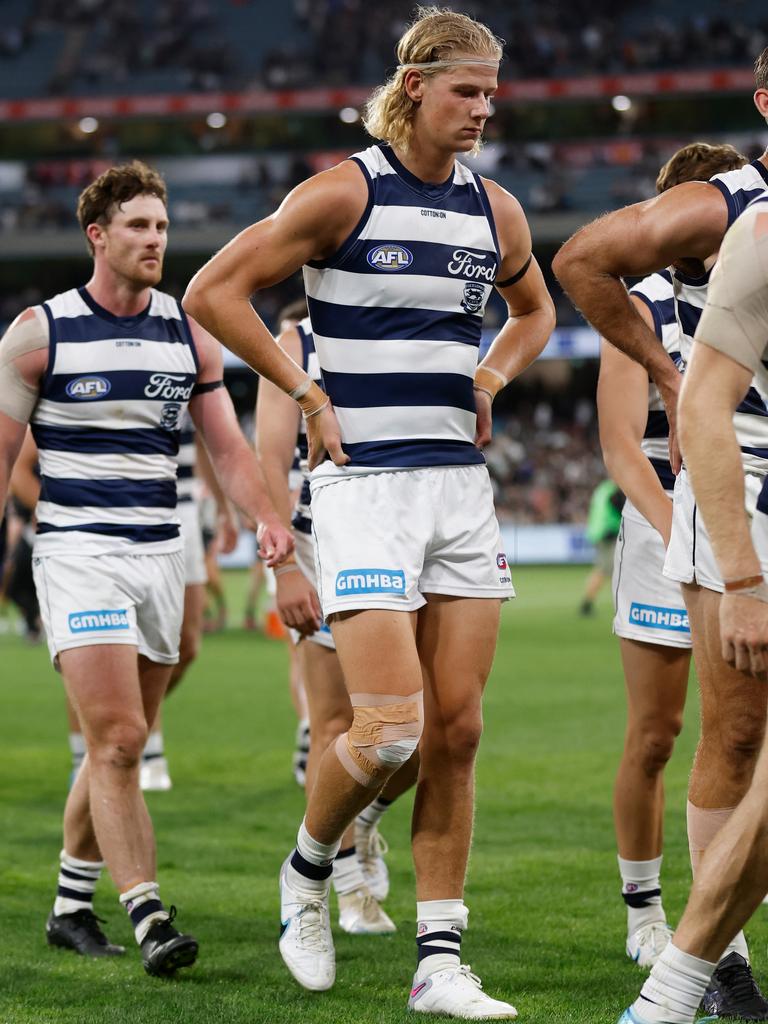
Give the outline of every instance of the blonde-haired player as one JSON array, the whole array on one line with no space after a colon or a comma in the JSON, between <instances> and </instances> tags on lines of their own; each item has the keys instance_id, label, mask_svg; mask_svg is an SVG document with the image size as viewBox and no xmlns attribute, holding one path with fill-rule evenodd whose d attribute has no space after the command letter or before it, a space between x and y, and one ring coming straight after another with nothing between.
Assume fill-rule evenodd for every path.
<instances>
[{"instance_id":1,"label":"blonde-haired player","mask_svg":"<svg viewBox=\"0 0 768 1024\"><path fill-rule=\"evenodd\" d=\"M244 231L198 273L184 302L228 346L300 403L307 418L320 601L333 633L354 712L352 727L324 754L294 850L282 868L282 956L294 977L307 988L323 991L335 982L335 959L328 920L327 897L331 866L345 828L419 746L421 765L413 819L413 849L417 879L417 969L408 1004L413 1011L476 1019L513 1018L516 1009L483 993L480 981L461 960L461 941L468 917L463 891L472 830L474 762L482 728L481 698L495 652L501 601L514 596L481 448L491 437L491 405L496 394L540 353L554 325L554 308L531 250L531 235L520 205L511 195L455 159L477 149L497 85L501 45L486 27L456 12L425 8L397 45L399 71L373 100L366 122L382 141L297 187L274 215ZM250 306L251 293L289 275L302 264L315 344L327 394L278 348ZM477 363L484 307L494 286L505 300L509 315L481 365Z\"/></svg>"}]
</instances>

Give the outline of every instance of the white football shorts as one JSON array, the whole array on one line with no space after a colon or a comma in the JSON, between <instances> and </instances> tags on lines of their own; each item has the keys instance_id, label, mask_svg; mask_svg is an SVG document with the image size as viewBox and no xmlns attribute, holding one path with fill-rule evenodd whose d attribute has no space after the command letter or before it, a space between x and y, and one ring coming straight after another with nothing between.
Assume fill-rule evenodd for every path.
<instances>
[{"instance_id":1,"label":"white football shorts","mask_svg":"<svg viewBox=\"0 0 768 1024\"><path fill-rule=\"evenodd\" d=\"M722 594L724 587L704 521L697 507L689 477L684 468L675 481L672 534L664 566L664 576L682 583L694 583ZM768 516L756 510L757 499L764 479L750 472L745 477L745 499L746 509L751 519L752 539L764 573L768 572Z\"/></svg>"},{"instance_id":2,"label":"white football shorts","mask_svg":"<svg viewBox=\"0 0 768 1024\"><path fill-rule=\"evenodd\" d=\"M63 650L100 644L123 644L136 646L139 653L159 664L174 664L178 662L179 641L184 605L185 567L183 550L164 554L78 556L52 555L33 558L33 572L44 627L52 660Z\"/></svg>"},{"instance_id":3,"label":"white football shorts","mask_svg":"<svg viewBox=\"0 0 768 1024\"><path fill-rule=\"evenodd\" d=\"M314 536L294 529L295 551L296 561L302 573L317 591L316 557ZM309 637L304 637L292 628L289 632L295 645L304 639L335 651L336 645L328 625L324 620L320 629Z\"/></svg>"},{"instance_id":4,"label":"white football shorts","mask_svg":"<svg viewBox=\"0 0 768 1024\"><path fill-rule=\"evenodd\" d=\"M628 500L625 505L614 557L613 586L615 613L612 630L619 637L652 644L683 648L691 648L691 637L688 618L679 583L666 578L663 574L665 547L660 535Z\"/></svg>"},{"instance_id":5,"label":"white football shorts","mask_svg":"<svg viewBox=\"0 0 768 1024\"><path fill-rule=\"evenodd\" d=\"M426 604L425 594L509 600L514 594L509 567L501 543L487 468L483 465L378 472L312 482L312 510L317 552L317 589L326 619L335 612L377 608L412 612Z\"/></svg>"},{"instance_id":6,"label":"white football shorts","mask_svg":"<svg viewBox=\"0 0 768 1024\"><path fill-rule=\"evenodd\" d=\"M176 509L180 522L180 529L184 544L185 572L185 582L187 586L206 584L208 579L205 563L205 554L203 542L200 507L197 501L179 501Z\"/></svg>"}]
</instances>

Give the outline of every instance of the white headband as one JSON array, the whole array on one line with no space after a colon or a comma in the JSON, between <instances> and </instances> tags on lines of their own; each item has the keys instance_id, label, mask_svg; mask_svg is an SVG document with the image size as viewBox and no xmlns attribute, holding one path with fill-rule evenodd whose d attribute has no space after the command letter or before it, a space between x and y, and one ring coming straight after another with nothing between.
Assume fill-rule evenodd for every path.
<instances>
[{"instance_id":1,"label":"white headband","mask_svg":"<svg viewBox=\"0 0 768 1024\"><path fill-rule=\"evenodd\" d=\"M472 65L483 66L498 70L500 61L487 58L468 58L456 58L448 60L439 60L430 62L418 63L408 63L398 65L398 69L411 70L423 70L437 68L445 68Z\"/></svg>"}]
</instances>

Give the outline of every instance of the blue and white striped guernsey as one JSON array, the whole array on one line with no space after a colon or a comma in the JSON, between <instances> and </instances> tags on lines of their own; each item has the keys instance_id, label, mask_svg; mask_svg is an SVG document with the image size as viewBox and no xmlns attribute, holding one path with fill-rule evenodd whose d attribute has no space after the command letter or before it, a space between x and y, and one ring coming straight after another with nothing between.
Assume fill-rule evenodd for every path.
<instances>
[{"instance_id":1,"label":"blue and white striped guernsey","mask_svg":"<svg viewBox=\"0 0 768 1024\"><path fill-rule=\"evenodd\" d=\"M162 553L181 549L176 504L176 467L181 422L198 376L197 356L185 315L174 298L153 290L146 311L134 317L117 317L97 304L84 287L63 293L43 304L50 331L49 363L31 423L40 458L41 486L35 554Z\"/></svg>"},{"instance_id":2,"label":"blue and white striped guernsey","mask_svg":"<svg viewBox=\"0 0 768 1024\"><path fill-rule=\"evenodd\" d=\"M370 190L367 207L356 229L331 259L304 266L304 277L310 318L324 386L333 403L340 424L343 448L352 460L348 467L338 468L328 461L312 473L314 479L397 468L482 464L485 458L474 444L476 414L472 386L478 355L483 313L500 265L497 236L483 181L458 161L450 178L441 184L426 184L407 171L388 146L377 145L353 156Z\"/></svg>"},{"instance_id":3,"label":"blue and white striped guernsey","mask_svg":"<svg viewBox=\"0 0 768 1024\"><path fill-rule=\"evenodd\" d=\"M680 369L683 364L680 352L680 333L675 312L674 288L670 271L666 270L648 276L630 289L630 294L639 298L648 306L653 318L654 329L665 350ZM649 405L648 418L641 447L655 470L664 489L670 492L674 487L674 476L669 459L669 423L659 391L653 382L649 380Z\"/></svg>"},{"instance_id":4,"label":"blue and white striped guernsey","mask_svg":"<svg viewBox=\"0 0 768 1024\"><path fill-rule=\"evenodd\" d=\"M187 408L182 418L179 433L179 446L177 460L177 495L178 503L192 503L199 500L199 482L195 473L197 461L196 434L194 423Z\"/></svg>"},{"instance_id":5,"label":"blue and white striped guernsey","mask_svg":"<svg viewBox=\"0 0 768 1024\"><path fill-rule=\"evenodd\" d=\"M745 470L763 475L768 473L768 395L754 383L734 415L734 424ZM680 331L680 350L684 365L690 356L693 338L706 302L711 269L701 277L693 278L673 269L676 314ZM758 198L768 194L768 169L758 160L738 169L714 176L711 181L724 195L728 208L728 228L740 216L749 203Z\"/></svg>"},{"instance_id":6,"label":"blue and white striped guernsey","mask_svg":"<svg viewBox=\"0 0 768 1024\"><path fill-rule=\"evenodd\" d=\"M303 414L300 419L297 435L296 450L301 476L301 488L292 519L292 527L307 535L312 533L310 504L311 506L310 476L308 465L308 444L306 430L306 421ZM302 347L302 367L316 384L322 386L322 382L318 357L315 349L310 320L307 316L297 324L296 328L300 338Z\"/></svg>"}]
</instances>

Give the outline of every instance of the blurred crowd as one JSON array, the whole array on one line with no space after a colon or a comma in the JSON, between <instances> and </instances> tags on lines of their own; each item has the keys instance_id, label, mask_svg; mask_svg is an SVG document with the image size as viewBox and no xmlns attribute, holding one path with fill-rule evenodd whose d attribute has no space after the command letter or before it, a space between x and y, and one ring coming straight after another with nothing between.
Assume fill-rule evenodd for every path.
<instances>
[{"instance_id":1,"label":"blurred crowd","mask_svg":"<svg viewBox=\"0 0 768 1024\"><path fill-rule=\"evenodd\" d=\"M106 85L140 87L143 75L147 92L171 89L210 90L263 85L274 89L375 83L393 64L394 44L414 11L414 0L393 0L377 5L358 0L294 0L293 17L276 19L264 16L264 3L257 0L160 0L143 6L132 0L36 0L25 18L9 18L0 30L0 61L11 60L33 45L42 32L60 31L61 47L48 75L48 92L57 95ZM735 12L714 4L712 9L642 3L631 0L618 7L609 0L573 0L568 5L554 0L471 0L460 7L487 22L505 41L505 75L516 78L543 78L675 68L744 65L768 43L768 18L760 4L747 0ZM250 52L242 43L243 24L247 24L256 44Z\"/></svg>"}]
</instances>

